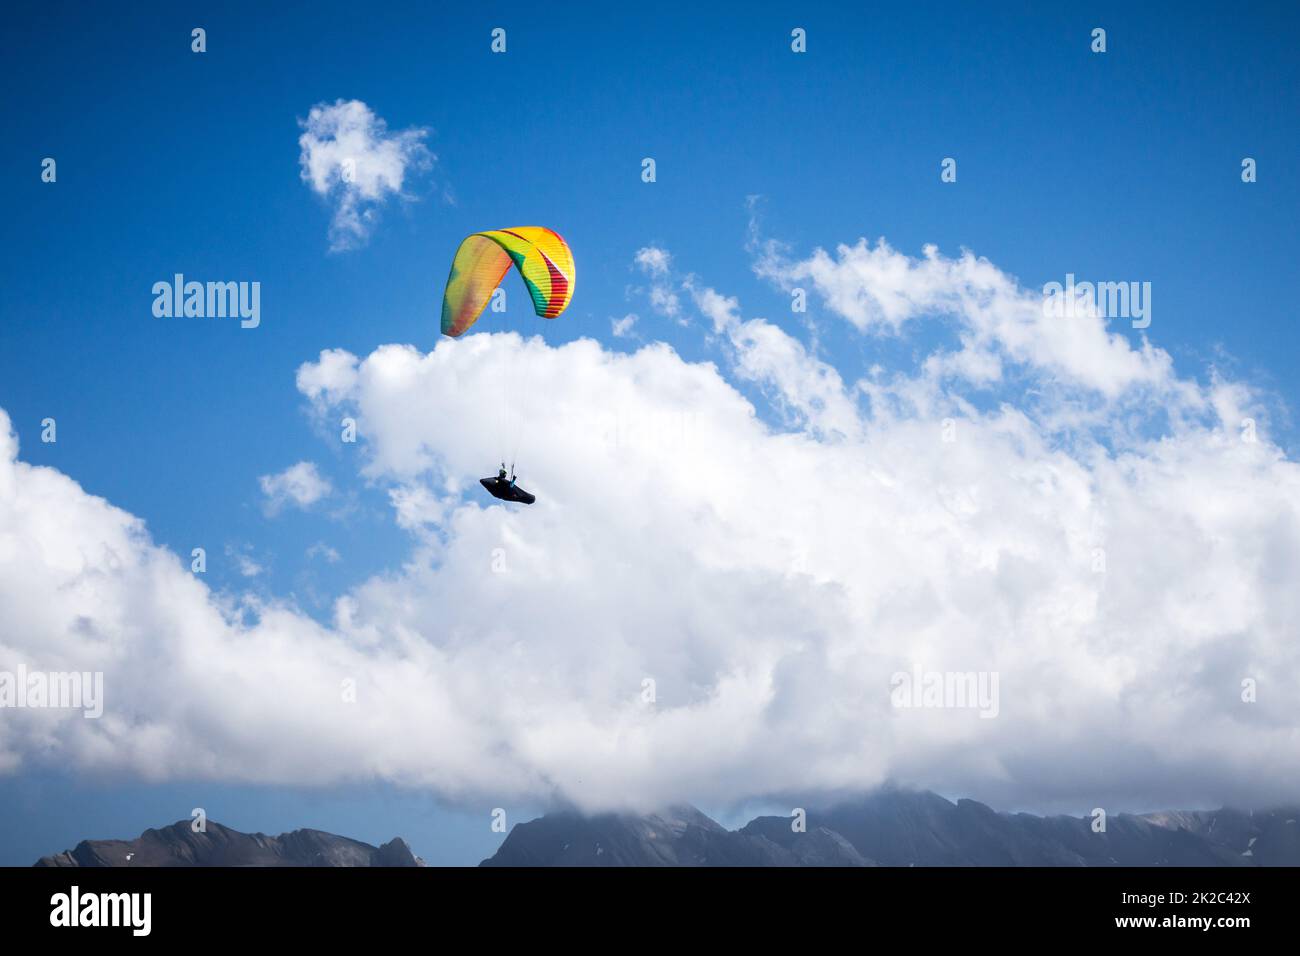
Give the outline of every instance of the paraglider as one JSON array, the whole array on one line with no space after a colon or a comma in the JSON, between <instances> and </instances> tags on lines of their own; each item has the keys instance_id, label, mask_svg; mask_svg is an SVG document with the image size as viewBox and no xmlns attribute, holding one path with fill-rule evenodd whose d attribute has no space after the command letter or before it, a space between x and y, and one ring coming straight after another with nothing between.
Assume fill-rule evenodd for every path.
<instances>
[{"instance_id":1,"label":"paraglider","mask_svg":"<svg viewBox=\"0 0 1300 956\"><path fill-rule=\"evenodd\" d=\"M454 258L444 293L441 318L441 333L454 338L460 336L476 323L513 264L525 282L537 316L549 319L557 318L568 306L573 296L575 272L572 252L560 234L544 227L526 226L475 233L462 241ZM499 500L533 504L536 497L518 487L512 469L508 478L504 463L496 477L479 479L484 488Z\"/></svg>"},{"instance_id":2,"label":"paraglider","mask_svg":"<svg viewBox=\"0 0 1300 956\"><path fill-rule=\"evenodd\" d=\"M479 479L481 483L489 493L500 500L513 501L525 504L531 504L535 502L535 496L517 486L515 477L512 472L508 480L504 462L496 477Z\"/></svg>"},{"instance_id":3,"label":"paraglider","mask_svg":"<svg viewBox=\"0 0 1300 956\"><path fill-rule=\"evenodd\" d=\"M574 286L574 265L572 253L562 237L549 228L529 226L475 233L463 240L454 258L443 299L441 325L442 334L457 338L476 322L513 263L523 278L534 304L536 315L550 319L558 317L571 302Z\"/></svg>"}]
</instances>

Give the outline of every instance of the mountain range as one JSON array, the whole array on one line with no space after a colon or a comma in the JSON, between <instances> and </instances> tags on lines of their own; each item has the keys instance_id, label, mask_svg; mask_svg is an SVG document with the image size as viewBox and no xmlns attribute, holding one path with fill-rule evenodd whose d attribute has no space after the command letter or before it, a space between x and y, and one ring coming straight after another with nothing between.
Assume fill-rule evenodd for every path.
<instances>
[{"instance_id":1,"label":"mountain range","mask_svg":"<svg viewBox=\"0 0 1300 956\"><path fill-rule=\"evenodd\" d=\"M809 809L798 830L793 817L762 816L733 832L692 806L678 806L651 815L554 813L514 826L495 854L479 866L779 866L858 867L881 866L1300 866L1300 807L1251 812L1230 809L1111 815L1103 830L1094 830L1093 818L1002 813L967 798L953 802L931 792L887 789L820 809ZM303 829L276 836L243 833L209 821L204 832L195 832L187 819L129 840L85 840L71 850L41 858L37 867L193 866L323 867L344 866L412 867L425 865L399 837L379 847L317 830Z\"/></svg>"},{"instance_id":2,"label":"mountain range","mask_svg":"<svg viewBox=\"0 0 1300 956\"><path fill-rule=\"evenodd\" d=\"M1112 815L1101 832L1094 832L1092 818L999 813L973 800L950 801L933 793L884 790L822 810L808 810L802 833L795 830L793 817L759 817L737 831L727 830L691 806L649 815L556 813L514 827L497 852L480 866L1235 866L1300 866L1300 807L1253 813L1230 809Z\"/></svg>"}]
</instances>

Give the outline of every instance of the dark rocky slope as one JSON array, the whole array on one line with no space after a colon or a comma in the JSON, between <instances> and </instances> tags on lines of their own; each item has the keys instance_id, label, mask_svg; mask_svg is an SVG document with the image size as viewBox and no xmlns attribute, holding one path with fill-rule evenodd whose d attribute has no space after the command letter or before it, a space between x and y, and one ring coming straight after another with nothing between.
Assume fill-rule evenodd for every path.
<instances>
[{"instance_id":1,"label":"dark rocky slope","mask_svg":"<svg viewBox=\"0 0 1300 956\"><path fill-rule=\"evenodd\" d=\"M302 829L277 836L241 833L209 820L205 832L195 833L186 819L161 829L149 829L134 840L83 840L74 849L43 858L35 864L41 867L190 867L289 866L312 867L406 867L424 865L399 837L379 847L316 830Z\"/></svg>"}]
</instances>

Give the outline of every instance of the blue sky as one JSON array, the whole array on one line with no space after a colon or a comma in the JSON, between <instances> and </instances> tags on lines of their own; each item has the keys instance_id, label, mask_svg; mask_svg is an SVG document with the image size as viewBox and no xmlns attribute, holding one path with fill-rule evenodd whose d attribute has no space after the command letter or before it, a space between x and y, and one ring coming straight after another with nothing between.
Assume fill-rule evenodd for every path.
<instances>
[{"instance_id":1,"label":"blue sky","mask_svg":"<svg viewBox=\"0 0 1300 956\"><path fill-rule=\"evenodd\" d=\"M364 356L387 342L434 348L442 284L459 239L479 229L536 223L556 227L576 251L578 292L567 314L543 330L551 347L587 336L618 352L661 339L688 361L720 361L716 342L649 309L634 258L643 246L670 248L677 267L741 301L746 317L788 315L788 294L755 274L746 244L755 195L763 236L787 243L793 257L879 235L910 257L932 242L948 257L968 247L1032 289L1072 274L1153 283L1152 342L1170 353L1181 376L1205 383L1212 362L1273 395L1273 441L1293 451L1297 329L1292 319L1299 153L1296 13L1271 4L993 4L745 4L742 12L683 6L390 4L19 5L6 32L3 255L7 264L0 393L28 463L51 466L144 522L156 542L182 555L207 547L211 588L288 599L322 621L342 591L401 565L409 547L380 490L357 478L359 449L335 443L313 426L293 374L328 348ZM431 862L475 862L497 842L476 806L446 806L386 785L317 791L229 784L200 799L184 783L144 784L126 773L69 774L36 765L0 780L0 863L21 864L87 837L123 837L186 815L205 798L214 819L249 830L315 826L374 841L401 833ZM299 178L299 122L313 105L361 99L394 130L423 127L436 162L382 208L368 243L346 252L329 252L330 207ZM152 317L150 286L180 272L193 279L260 281L262 325ZM851 380L880 359L905 366L951 336L942 325L882 339L830 320L818 326L819 355ZM257 478L312 460L340 491L329 511L265 513ZM636 312L641 341L613 337L610 320ZM245 580L231 556L242 552L267 569ZM791 28L808 30L808 54L790 53ZM958 159L958 183L940 183L940 160ZM58 444L41 444L39 422L57 418ZM1089 30L1108 30L1108 52L1090 53ZM489 32L507 28L508 53L492 55ZM306 554L318 541L343 556L332 564ZM1241 183L1240 161L1257 159L1259 182ZM207 53L190 52L192 27L207 29ZM57 159L57 183L41 182L40 161ZM656 159L657 183L641 182L641 159ZM507 322L526 331L520 294Z\"/></svg>"}]
</instances>

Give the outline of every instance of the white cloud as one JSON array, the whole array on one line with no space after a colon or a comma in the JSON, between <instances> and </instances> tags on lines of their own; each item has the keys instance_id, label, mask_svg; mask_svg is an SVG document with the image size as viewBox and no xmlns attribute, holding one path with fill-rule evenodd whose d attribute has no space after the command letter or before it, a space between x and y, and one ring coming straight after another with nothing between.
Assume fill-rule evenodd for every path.
<instances>
[{"instance_id":1,"label":"white cloud","mask_svg":"<svg viewBox=\"0 0 1300 956\"><path fill-rule=\"evenodd\" d=\"M1109 399L1132 387L1169 385L1174 377L1168 354L1145 343L1136 350L1121 335L1107 331L1105 318L1081 310L1070 318L1045 316L1041 291L1025 289L987 260L967 251L957 258L944 258L932 244L925 247L919 260L896 251L882 238L874 245L861 238L854 245L840 244L833 255L818 247L807 259L789 259L780 243L759 244L756 272L789 290L809 282L828 308L864 332L900 332L907 323L931 316L949 316L959 320L963 347L957 352L931 356L933 372L962 377L978 385L1001 379L1001 360L1035 366L1068 384L1093 389Z\"/></svg>"},{"instance_id":2,"label":"white cloud","mask_svg":"<svg viewBox=\"0 0 1300 956\"><path fill-rule=\"evenodd\" d=\"M671 262L671 254L659 247L650 246L639 249L635 256L635 262L642 270L651 275L667 275Z\"/></svg>"},{"instance_id":3,"label":"white cloud","mask_svg":"<svg viewBox=\"0 0 1300 956\"><path fill-rule=\"evenodd\" d=\"M633 327L638 320L638 316L634 313L629 313L621 318L615 319L611 319L611 330L613 335L617 337L627 337L633 334L632 331Z\"/></svg>"},{"instance_id":4,"label":"white cloud","mask_svg":"<svg viewBox=\"0 0 1300 956\"><path fill-rule=\"evenodd\" d=\"M335 548L323 542L317 542L308 548L306 554L309 559L316 558L320 558L331 564L337 563L341 560L341 556Z\"/></svg>"},{"instance_id":5,"label":"white cloud","mask_svg":"<svg viewBox=\"0 0 1300 956\"><path fill-rule=\"evenodd\" d=\"M394 519L399 527L414 532L420 532L431 526L438 526L446 519L450 502L430 488L413 484L405 484L389 490L389 500L394 512Z\"/></svg>"},{"instance_id":6,"label":"white cloud","mask_svg":"<svg viewBox=\"0 0 1300 956\"><path fill-rule=\"evenodd\" d=\"M298 390L318 405L337 404L341 397L351 392L356 387L357 365L356 357L343 350L336 349L323 351L317 362L301 366L297 373L296 382Z\"/></svg>"},{"instance_id":7,"label":"white cloud","mask_svg":"<svg viewBox=\"0 0 1300 956\"><path fill-rule=\"evenodd\" d=\"M495 806L556 796L593 809L853 789L893 780L1035 809L1276 802L1300 798L1296 635L1300 622L1300 469L1267 440L1242 442L1237 417L1254 399L1236 383L1180 381L1166 364L1158 387L1198 413L1170 415L1157 432L1128 423L1142 405L1107 404L1105 442L1081 432L1061 442L1059 413L1040 393L1060 372L1059 357L1031 343L1022 352L1034 401L978 410L964 397L969 381L931 369L853 385L784 329L745 314L740 301L692 282L690 300L711 319L725 350L722 364L688 362L661 342L624 355L586 339L553 348L540 339L490 333L442 341L431 353L387 345L362 358L332 350L298 371L299 388L321 412L358 414L366 479L387 489L397 521L412 532L412 552L400 569L364 582L339 599L329 627L277 603L228 608L128 516L54 471L21 463L6 420L0 431L0 607L2 659L48 669L105 670L106 716L99 722L28 710L0 723L0 767L48 761L141 774L302 783L381 778ZM460 494L501 452L497 395L505 367L527 372L520 480L539 500L526 510ZM890 676L913 669L998 672L1000 715L986 720L967 710L897 710L890 705ZM786 412L778 428L765 423L735 383L754 385ZM989 328L1018 320L1015 283L987 302ZM1111 381L1094 370L1075 379L1080 389ZM1258 681L1258 703L1241 701L1245 678ZM341 700L341 681L356 681L357 703ZM940 268L950 286L974 266ZM656 703L642 702L644 680L654 680Z\"/></svg>"},{"instance_id":8,"label":"white cloud","mask_svg":"<svg viewBox=\"0 0 1300 956\"><path fill-rule=\"evenodd\" d=\"M364 245L377 221L379 210L391 196L402 196L403 185L410 173L430 169L435 158L423 143L429 131L418 127L389 133L386 122L360 100L339 100L332 104L320 103L311 109L306 119L298 121L304 133L299 137L301 177L315 193L332 201L334 208L329 234L331 251L341 251Z\"/></svg>"},{"instance_id":9,"label":"white cloud","mask_svg":"<svg viewBox=\"0 0 1300 956\"><path fill-rule=\"evenodd\" d=\"M651 287L650 294L650 301L656 312L671 318L678 318L680 314L680 302L677 295L665 286L657 284Z\"/></svg>"},{"instance_id":10,"label":"white cloud","mask_svg":"<svg viewBox=\"0 0 1300 956\"><path fill-rule=\"evenodd\" d=\"M860 417L853 395L846 390L839 373L830 365L812 355L798 339L764 319L742 320L739 299L723 295L711 288L699 286L692 276L681 281L701 313L711 321L715 333L725 336L731 346L734 369L739 378L765 386L778 411L786 413L787 420L798 426L806 426L819 437L852 436L860 432Z\"/></svg>"},{"instance_id":11,"label":"white cloud","mask_svg":"<svg viewBox=\"0 0 1300 956\"><path fill-rule=\"evenodd\" d=\"M651 283L649 293L650 302L656 312L670 318L679 319L681 312L680 301L671 283L671 254L659 247L650 246L639 249L635 256L634 261L641 271L650 277Z\"/></svg>"},{"instance_id":12,"label":"white cloud","mask_svg":"<svg viewBox=\"0 0 1300 956\"><path fill-rule=\"evenodd\" d=\"M265 567L250 554L246 547L226 546L226 554L235 564L237 570L243 577L250 578L259 576L265 572Z\"/></svg>"},{"instance_id":13,"label":"white cloud","mask_svg":"<svg viewBox=\"0 0 1300 956\"><path fill-rule=\"evenodd\" d=\"M281 473L261 476L258 481L265 498L264 508L269 515L274 515L288 505L306 509L331 493L332 487L329 481L321 475L314 463L304 461L291 466Z\"/></svg>"}]
</instances>

